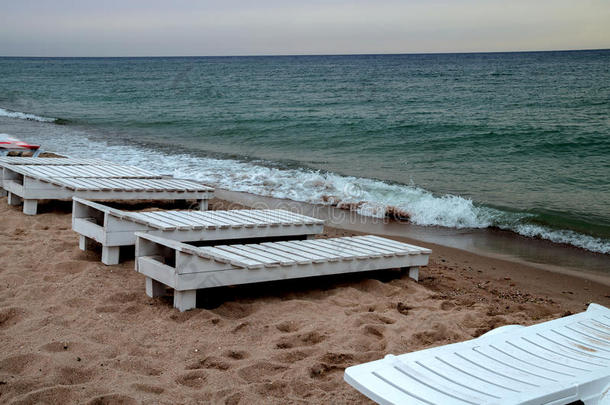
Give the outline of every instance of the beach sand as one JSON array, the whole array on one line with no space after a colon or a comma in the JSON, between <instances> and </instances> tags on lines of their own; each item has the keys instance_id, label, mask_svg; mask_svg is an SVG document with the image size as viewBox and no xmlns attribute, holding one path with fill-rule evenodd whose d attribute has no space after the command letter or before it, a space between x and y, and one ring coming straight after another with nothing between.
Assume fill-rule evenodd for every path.
<instances>
[{"instance_id":1,"label":"beach sand","mask_svg":"<svg viewBox=\"0 0 610 405\"><path fill-rule=\"evenodd\" d=\"M135 272L133 259L109 268L100 262L100 251L79 251L78 237L71 229L70 204L40 205L40 215L29 217L22 214L19 207L8 207L5 197L0 201L0 403L180 404L203 403L249 404L256 403L370 403L367 399L342 380L345 367L395 354L466 340L499 326L514 323L529 325L585 310L589 302L610 306L610 286L454 249L407 240L433 249L429 266L421 269L419 284L396 271L265 284L238 288L225 288L211 293L205 307L183 313L173 310L170 299L151 299L144 294L144 276ZM345 231L328 228L325 236L348 235ZM211 205L218 210L229 203L214 199Z\"/></svg>"}]
</instances>

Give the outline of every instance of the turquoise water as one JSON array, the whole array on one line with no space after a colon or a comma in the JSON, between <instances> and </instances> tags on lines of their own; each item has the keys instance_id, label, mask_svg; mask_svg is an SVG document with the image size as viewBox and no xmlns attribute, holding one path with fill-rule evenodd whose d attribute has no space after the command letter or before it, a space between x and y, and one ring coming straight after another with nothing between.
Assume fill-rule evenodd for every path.
<instances>
[{"instance_id":1,"label":"turquoise water","mask_svg":"<svg viewBox=\"0 0 610 405\"><path fill-rule=\"evenodd\" d=\"M265 195L319 203L356 202L364 215L382 216L389 205L410 213L413 222L423 225L465 228L500 227L528 236L540 237L610 254L610 51L562 52L422 55L156 58L0 58L0 133L8 133L65 153L91 153L201 179L215 185Z\"/></svg>"}]
</instances>

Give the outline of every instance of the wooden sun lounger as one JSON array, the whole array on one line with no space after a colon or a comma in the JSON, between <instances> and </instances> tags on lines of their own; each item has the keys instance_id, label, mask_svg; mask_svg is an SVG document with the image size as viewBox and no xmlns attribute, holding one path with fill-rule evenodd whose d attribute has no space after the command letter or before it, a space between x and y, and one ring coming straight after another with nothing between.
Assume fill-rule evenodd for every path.
<instances>
[{"instance_id":1,"label":"wooden sun lounger","mask_svg":"<svg viewBox=\"0 0 610 405\"><path fill-rule=\"evenodd\" d=\"M427 265L430 250L375 236L365 236L238 245L227 245L208 247L195 247L150 234L136 233L136 270L146 276L146 293L152 297L163 295L167 286L174 289L174 307L181 311L196 308L196 290L205 288L346 273L397 268L409 268L409 276L418 280L418 266Z\"/></svg>"},{"instance_id":2,"label":"wooden sun lounger","mask_svg":"<svg viewBox=\"0 0 610 405\"><path fill-rule=\"evenodd\" d=\"M344 377L348 383L373 400L382 404L567 404L580 400L587 404L610 404L610 309L591 303L586 312L527 327L501 327L476 339L396 356L388 355L383 359L347 368Z\"/></svg>"},{"instance_id":3,"label":"wooden sun lounger","mask_svg":"<svg viewBox=\"0 0 610 405\"><path fill-rule=\"evenodd\" d=\"M202 241L261 238L289 237L295 239L303 239L323 232L324 221L282 210L259 210L197 211L173 210L169 211L135 212L120 210L79 198L73 198L72 230L80 234L80 249L85 250L90 239L102 244L102 263L109 265L118 264L120 246L134 246L136 241L135 232L144 232L179 241Z\"/></svg>"},{"instance_id":4,"label":"wooden sun lounger","mask_svg":"<svg viewBox=\"0 0 610 405\"><path fill-rule=\"evenodd\" d=\"M125 178L68 178L38 177L16 174L14 178L5 178L3 185L9 194L8 203L12 205L17 205L23 202L23 212L28 215L36 215L38 200L71 200L73 196L93 200L197 200L201 210L207 210L207 200L213 196L213 189L191 180L175 179Z\"/></svg>"},{"instance_id":5,"label":"wooden sun lounger","mask_svg":"<svg viewBox=\"0 0 610 405\"><path fill-rule=\"evenodd\" d=\"M0 157L0 196L6 196L7 192L3 187L4 167L14 165L34 165L57 166L69 166L92 165L100 166L117 165L119 164L99 159L79 158L51 158L29 157Z\"/></svg>"}]
</instances>

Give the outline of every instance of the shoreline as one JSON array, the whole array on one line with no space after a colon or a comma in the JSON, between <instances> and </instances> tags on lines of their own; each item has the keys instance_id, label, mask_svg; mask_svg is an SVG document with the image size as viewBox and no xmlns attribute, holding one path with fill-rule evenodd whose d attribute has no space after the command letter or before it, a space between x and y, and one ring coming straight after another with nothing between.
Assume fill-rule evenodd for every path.
<instances>
[{"instance_id":1,"label":"shoreline","mask_svg":"<svg viewBox=\"0 0 610 405\"><path fill-rule=\"evenodd\" d=\"M1 197L0 202L0 258L0 326L0 398L6 403L200 403L342 403L370 404L369 400L343 381L344 368L383 357L476 338L489 330L507 324L528 325L583 311L591 301L610 307L607 285L454 248L404 239L433 249L428 266L421 268L419 282L393 271L283 281L207 291L203 305L181 314L172 307L171 298L150 298L145 294L144 277L134 271L133 256L114 267L101 264L99 246L84 252L78 249L78 235L71 230L70 203L41 203L39 215L28 217ZM216 198L209 202L211 209L242 208L238 203ZM323 237L347 236L358 232L327 226Z\"/></svg>"},{"instance_id":2,"label":"shoreline","mask_svg":"<svg viewBox=\"0 0 610 405\"><path fill-rule=\"evenodd\" d=\"M312 204L216 188L215 194L219 198L249 207L262 207L291 209L303 214L326 220L329 226L362 233L367 232L386 237L408 240L412 243L454 249L493 259L498 259L546 271L587 279L610 286L610 255L592 252L571 245L561 244L542 239L525 237L511 231L492 229L460 229L416 226L412 224L393 220L383 220L362 216L352 211L316 204Z\"/></svg>"}]
</instances>

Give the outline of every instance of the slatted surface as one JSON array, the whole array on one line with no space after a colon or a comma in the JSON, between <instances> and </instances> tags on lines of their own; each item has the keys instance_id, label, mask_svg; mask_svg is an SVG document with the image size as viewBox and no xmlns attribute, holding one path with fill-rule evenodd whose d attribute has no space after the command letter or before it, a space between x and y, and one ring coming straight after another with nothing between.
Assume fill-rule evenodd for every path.
<instances>
[{"instance_id":1,"label":"slatted surface","mask_svg":"<svg viewBox=\"0 0 610 405\"><path fill-rule=\"evenodd\" d=\"M100 159L80 158L63 158L19 157L0 157L0 167L7 164L20 165L117 165L119 164Z\"/></svg>"},{"instance_id":2,"label":"slatted surface","mask_svg":"<svg viewBox=\"0 0 610 405\"><path fill-rule=\"evenodd\" d=\"M73 190L80 191L150 191L183 192L212 192L214 189L190 180L176 179L128 179L122 178L118 179L98 178L91 178L87 179L81 178L50 178L46 180L50 183Z\"/></svg>"},{"instance_id":3,"label":"slatted surface","mask_svg":"<svg viewBox=\"0 0 610 405\"><path fill-rule=\"evenodd\" d=\"M83 178L152 178L160 176L152 172L133 166L109 165L77 165L73 166L51 165L20 165L16 166L6 165L7 168L21 174L37 178L62 178L66 177Z\"/></svg>"},{"instance_id":4,"label":"slatted surface","mask_svg":"<svg viewBox=\"0 0 610 405\"><path fill-rule=\"evenodd\" d=\"M527 400L548 397L534 403L544 403L569 396L566 390L600 378L607 381L601 384L601 389L610 383L610 310L593 304L587 312L529 327L483 337L465 342L398 356L388 356L382 360L348 368L346 372L346 380L366 395L381 403L412 404L450 404L521 403Z\"/></svg>"},{"instance_id":5,"label":"slatted surface","mask_svg":"<svg viewBox=\"0 0 610 405\"><path fill-rule=\"evenodd\" d=\"M323 225L324 221L283 210L258 210L198 211L164 211L142 212L132 212L113 210L110 213L121 218L144 224L152 228L164 230L191 230L241 228L247 228L277 226L313 225Z\"/></svg>"},{"instance_id":6,"label":"slatted surface","mask_svg":"<svg viewBox=\"0 0 610 405\"><path fill-rule=\"evenodd\" d=\"M341 261L362 260L379 257L387 257L424 254L429 254L430 250L375 236L363 236L299 241L273 242L259 244L237 245L223 245L211 247L202 247L194 249L188 252L223 263L229 263L234 266L248 269L266 267L289 266L299 264L319 263L331 261Z\"/></svg>"}]
</instances>

